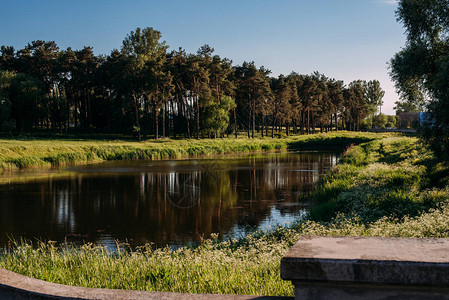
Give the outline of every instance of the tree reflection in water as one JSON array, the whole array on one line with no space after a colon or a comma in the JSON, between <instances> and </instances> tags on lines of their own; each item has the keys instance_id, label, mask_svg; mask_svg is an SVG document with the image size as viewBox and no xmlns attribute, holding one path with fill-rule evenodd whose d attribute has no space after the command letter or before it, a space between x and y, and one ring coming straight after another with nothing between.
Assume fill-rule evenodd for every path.
<instances>
[{"instance_id":1,"label":"tree reflection in water","mask_svg":"<svg viewBox=\"0 0 449 300\"><path fill-rule=\"evenodd\" d=\"M193 160L112 162L81 167L72 167L70 175L66 178L0 186L0 242L2 247L8 243L8 236L29 238L37 238L80 243L91 242L115 245L115 240L126 241L135 246L150 242L159 246L180 244L198 241L203 237L208 238L211 233L220 233L223 237L236 236L248 233L248 228L256 228L262 225L282 223L296 219L307 209L307 203L298 202L298 195L310 192L324 171L336 164L337 156L331 153L284 153L249 155Z\"/></svg>"}]
</instances>

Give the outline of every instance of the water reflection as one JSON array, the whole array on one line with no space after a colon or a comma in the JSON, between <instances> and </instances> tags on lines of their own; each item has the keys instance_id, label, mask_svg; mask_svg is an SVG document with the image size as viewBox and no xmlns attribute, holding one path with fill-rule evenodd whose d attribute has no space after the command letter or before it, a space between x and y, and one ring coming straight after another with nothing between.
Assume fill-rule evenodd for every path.
<instances>
[{"instance_id":1,"label":"water reflection","mask_svg":"<svg viewBox=\"0 0 449 300\"><path fill-rule=\"evenodd\" d=\"M213 233L219 233L224 237L244 235L251 228L292 221L303 215L307 207L296 199L299 194L308 193L324 172L337 162L336 154L327 153L275 153L194 160L114 162L71 168L68 177L21 184L9 184L0 186L0 244L5 247L9 237L39 238L80 243L85 241L114 245L116 240L128 240L133 246L151 242L160 246L168 244L175 245L196 241Z\"/></svg>"}]
</instances>

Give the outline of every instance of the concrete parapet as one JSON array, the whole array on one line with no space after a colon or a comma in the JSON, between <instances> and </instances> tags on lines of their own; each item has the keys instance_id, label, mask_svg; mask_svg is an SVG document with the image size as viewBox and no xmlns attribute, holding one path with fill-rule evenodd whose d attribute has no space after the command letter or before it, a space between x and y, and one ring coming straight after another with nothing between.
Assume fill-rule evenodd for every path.
<instances>
[{"instance_id":1,"label":"concrete parapet","mask_svg":"<svg viewBox=\"0 0 449 300\"><path fill-rule=\"evenodd\" d=\"M327 237L305 236L285 255L281 262L281 277L285 280L291 280L295 286L295 299L449 299L449 239L382 238L378 237Z\"/></svg>"},{"instance_id":2,"label":"concrete parapet","mask_svg":"<svg viewBox=\"0 0 449 300\"><path fill-rule=\"evenodd\" d=\"M128 299L139 300L143 299L174 300L191 300L195 299L202 300L210 299L215 300L247 300L251 299L264 300L272 300L293 299L289 297L248 296L240 295L192 294L153 292L103 289L76 287L46 282L21 275L4 269L0 269L0 299L3 300L27 300L62 299L66 300L71 299L86 299L117 300Z\"/></svg>"}]
</instances>

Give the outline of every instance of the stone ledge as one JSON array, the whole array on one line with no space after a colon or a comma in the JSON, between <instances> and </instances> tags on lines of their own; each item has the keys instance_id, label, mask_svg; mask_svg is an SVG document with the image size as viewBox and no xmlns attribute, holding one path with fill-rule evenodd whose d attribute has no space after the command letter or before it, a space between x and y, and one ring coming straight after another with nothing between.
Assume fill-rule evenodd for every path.
<instances>
[{"instance_id":1,"label":"stone ledge","mask_svg":"<svg viewBox=\"0 0 449 300\"><path fill-rule=\"evenodd\" d=\"M283 258L281 262L281 277L285 280L291 280L295 286L295 299L384 299L391 297L398 299L449 299L449 239L384 238L376 237L331 237L303 236Z\"/></svg>"},{"instance_id":2,"label":"stone ledge","mask_svg":"<svg viewBox=\"0 0 449 300\"><path fill-rule=\"evenodd\" d=\"M304 236L283 258L281 264L281 277L285 280L339 281L339 282L417 285L442 286L449 286L449 239L384 238L372 237L324 237Z\"/></svg>"},{"instance_id":3,"label":"stone ledge","mask_svg":"<svg viewBox=\"0 0 449 300\"><path fill-rule=\"evenodd\" d=\"M264 300L282 300L293 299L289 297L248 296L240 295L192 294L153 292L103 289L76 287L46 282L21 275L4 269L0 269L0 299L5 300L14 299L26 300L31 299L35 300L52 299L109 299L113 300L124 299L129 299L138 300L142 299L179 300L203 299L224 300L247 300L251 299Z\"/></svg>"}]
</instances>

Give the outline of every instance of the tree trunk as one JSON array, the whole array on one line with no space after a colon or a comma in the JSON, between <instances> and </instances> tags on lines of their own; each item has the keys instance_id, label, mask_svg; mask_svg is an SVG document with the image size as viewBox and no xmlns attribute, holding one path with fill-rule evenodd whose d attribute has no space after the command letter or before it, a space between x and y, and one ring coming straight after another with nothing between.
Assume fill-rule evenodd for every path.
<instances>
[{"instance_id":1,"label":"tree trunk","mask_svg":"<svg viewBox=\"0 0 449 300\"><path fill-rule=\"evenodd\" d=\"M255 136L255 102L254 100L252 107L253 107L252 110L252 138L256 137Z\"/></svg>"},{"instance_id":2,"label":"tree trunk","mask_svg":"<svg viewBox=\"0 0 449 300\"><path fill-rule=\"evenodd\" d=\"M238 136L238 130L237 123L236 112L236 108L233 109L234 119L235 133L235 137L237 140Z\"/></svg>"},{"instance_id":3,"label":"tree trunk","mask_svg":"<svg viewBox=\"0 0 449 300\"><path fill-rule=\"evenodd\" d=\"M184 117L186 121L187 136L190 140L191 136L190 129L189 116L187 112L187 110L186 106L187 106L184 102L183 105L182 105Z\"/></svg>"},{"instance_id":4,"label":"tree trunk","mask_svg":"<svg viewBox=\"0 0 449 300\"><path fill-rule=\"evenodd\" d=\"M335 114L335 130L338 131L338 115L336 111Z\"/></svg>"},{"instance_id":5,"label":"tree trunk","mask_svg":"<svg viewBox=\"0 0 449 300\"><path fill-rule=\"evenodd\" d=\"M251 115L252 117L251 110L251 104L249 107L248 122L248 129L247 134L248 132L248 138L252 137L251 136L250 134L251 134L250 130L251 126Z\"/></svg>"},{"instance_id":6,"label":"tree trunk","mask_svg":"<svg viewBox=\"0 0 449 300\"><path fill-rule=\"evenodd\" d=\"M201 138L200 137L200 119L199 102L199 96L196 96L196 100L197 114L197 139Z\"/></svg>"},{"instance_id":7,"label":"tree trunk","mask_svg":"<svg viewBox=\"0 0 449 300\"><path fill-rule=\"evenodd\" d=\"M311 110L307 109L307 134L310 134L310 111Z\"/></svg>"},{"instance_id":8,"label":"tree trunk","mask_svg":"<svg viewBox=\"0 0 449 300\"><path fill-rule=\"evenodd\" d=\"M268 117L266 123L267 121L267 123L265 127L266 131L266 134L264 135L268 136L268 129L269 131L268 127L269 129L268 122Z\"/></svg>"},{"instance_id":9,"label":"tree trunk","mask_svg":"<svg viewBox=\"0 0 449 300\"><path fill-rule=\"evenodd\" d=\"M159 120L158 116L159 114L157 109L155 109L155 139L158 139L159 137Z\"/></svg>"},{"instance_id":10,"label":"tree trunk","mask_svg":"<svg viewBox=\"0 0 449 300\"><path fill-rule=\"evenodd\" d=\"M78 113L77 115L78 108L78 104L77 106L78 101L75 100L74 103L74 113L73 111L74 124L75 130L78 126Z\"/></svg>"},{"instance_id":11,"label":"tree trunk","mask_svg":"<svg viewBox=\"0 0 449 300\"><path fill-rule=\"evenodd\" d=\"M135 119L137 130L138 138L139 142L141 140L140 125L139 117L138 108L137 98L135 94L133 93L132 95L134 108L135 115Z\"/></svg>"},{"instance_id":12,"label":"tree trunk","mask_svg":"<svg viewBox=\"0 0 449 300\"><path fill-rule=\"evenodd\" d=\"M172 118L171 119L171 128L173 135L174 138L176 138L176 132L175 123L174 106L174 101L172 101L170 102ZM178 110L178 114L179 116L179 112Z\"/></svg>"},{"instance_id":13,"label":"tree trunk","mask_svg":"<svg viewBox=\"0 0 449 300\"><path fill-rule=\"evenodd\" d=\"M90 131L92 127L92 121L91 106L91 102L89 89L87 89L87 122L87 126L90 133Z\"/></svg>"},{"instance_id":14,"label":"tree trunk","mask_svg":"<svg viewBox=\"0 0 449 300\"><path fill-rule=\"evenodd\" d=\"M164 102L162 109L162 124L163 128L162 129L162 137L165 138L166 136L166 120L165 115L166 111L165 108L165 104Z\"/></svg>"},{"instance_id":15,"label":"tree trunk","mask_svg":"<svg viewBox=\"0 0 449 300\"><path fill-rule=\"evenodd\" d=\"M315 124L316 126L315 121L315 117L313 117L312 120L312 134L316 133L315 132Z\"/></svg>"}]
</instances>

